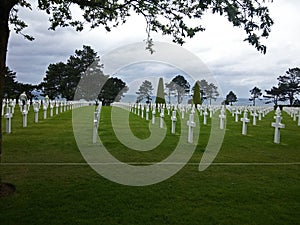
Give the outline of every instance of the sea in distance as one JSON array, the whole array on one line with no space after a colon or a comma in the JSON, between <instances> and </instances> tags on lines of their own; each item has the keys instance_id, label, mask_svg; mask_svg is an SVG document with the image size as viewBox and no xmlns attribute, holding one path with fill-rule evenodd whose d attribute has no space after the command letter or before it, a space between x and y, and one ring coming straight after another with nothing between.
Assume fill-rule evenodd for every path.
<instances>
[{"instance_id":1,"label":"sea in distance","mask_svg":"<svg viewBox=\"0 0 300 225\"><path fill-rule=\"evenodd\" d=\"M237 102L233 103L233 105L240 106L249 106L253 105L253 101L249 101L249 98L238 98ZM135 103L137 98L137 95L127 94L128 95L125 94L120 101L120 102L127 103ZM267 101L264 99L256 99L255 104L257 106L273 106L274 104L272 103L266 104ZM211 100L211 105L221 105L221 104L224 100L223 98L219 98L215 100ZM173 96L171 96L171 104L177 104L177 98ZM185 96L183 99L183 104L187 104L187 103L190 98L190 97ZM203 103L203 105L208 105L210 104L209 100L204 100ZM152 96L152 103L156 102L155 101L155 96ZM167 96L166 99L166 103L169 103L168 98ZM143 103L146 101L144 100L141 102Z\"/></svg>"}]
</instances>

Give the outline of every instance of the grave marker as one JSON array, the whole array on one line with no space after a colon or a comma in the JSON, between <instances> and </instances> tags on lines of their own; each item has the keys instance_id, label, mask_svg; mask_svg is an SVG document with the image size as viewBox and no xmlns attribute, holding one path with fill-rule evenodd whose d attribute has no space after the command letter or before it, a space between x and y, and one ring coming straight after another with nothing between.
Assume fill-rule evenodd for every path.
<instances>
[{"instance_id":1,"label":"grave marker","mask_svg":"<svg viewBox=\"0 0 300 225\"><path fill-rule=\"evenodd\" d=\"M224 125L226 117L225 112L225 110L223 106L222 107L220 116L219 114L220 122L220 129L224 129Z\"/></svg>"},{"instance_id":2,"label":"grave marker","mask_svg":"<svg viewBox=\"0 0 300 225\"><path fill-rule=\"evenodd\" d=\"M160 128L164 128L164 111L162 108L160 115Z\"/></svg>"},{"instance_id":3,"label":"grave marker","mask_svg":"<svg viewBox=\"0 0 300 225\"><path fill-rule=\"evenodd\" d=\"M235 122L238 122L239 120L239 114L241 114L241 113L238 108L236 108L235 115Z\"/></svg>"},{"instance_id":4,"label":"grave marker","mask_svg":"<svg viewBox=\"0 0 300 225\"><path fill-rule=\"evenodd\" d=\"M10 108L8 105L6 109L6 114L4 116L6 120L6 133L10 134L11 132L11 123L12 113L10 112Z\"/></svg>"},{"instance_id":5,"label":"grave marker","mask_svg":"<svg viewBox=\"0 0 300 225\"><path fill-rule=\"evenodd\" d=\"M257 115L255 108L252 114L251 114L253 118L253 125L256 126L257 124L257 123L256 120L257 122L256 118L258 117L258 113Z\"/></svg>"},{"instance_id":6,"label":"grave marker","mask_svg":"<svg viewBox=\"0 0 300 225\"><path fill-rule=\"evenodd\" d=\"M23 127L27 127L27 118L28 112L25 108L22 113L23 117Z\"/></svg>"},{"instance_id":7,"label":"grave marker","mask_svg":"<svg viewBox=\"0 0 300 225\"><path fill-rule=\"evenodd\" d=\"M188 131L188 143L193 143L193 130L195 126L196 128L196 125L194 121L194 115L192 112L189 117L189 120L187 121Z\"/></svg>"},{"instance_id":8,"label":"grave marker","mask_svg":"<svg viewBox=\"0 0 300 225\"><path fill-rule=\"evenodd\" d=\"M246 108L244 111L244 115L242 119L241 117L241 121L243 122L242 131L242 135L247 135L247 123L251 122L250 121L247 117L248 116L248 112Z\"/></svg>"},{"instance_id":9,"label":"grave marker","mask_svg":"<svg viewBox=\"0 0 300 225\"><path fill-rule=\"evenodd\" d=\"M271 124L275 129L274 136L274 143L279 144L280 142L280 129L285 128L285 125L281 123L281 119L282 119L281 115L281 111L280 111L279 107L277 107L276 112L276 116L274 117L276 121Z\"/></svg>"},{"instance_id":10,"label":"grave marker","mask_svg":"<svg viewBox=\"0 0 300 225\"><path fill-rule=\"evenodd\" d=\"M39 104L36 100L33 104L34 110L34 122L37 123L38 123L38 116L39 108Z\"/></svg>"},{"instance_id":11,"label":"grave marker","mask_svg":"<svg viewBox=\"0 0 300 225\"><path fill-rule=\"evenodd\" d=\"M207 108L205 108L203 114L204 119L203 122L204 125L207 125L207 117L208 115Z\"/></svg>"},{"instance_id":12,"label":"grave marker","mask_svg":"<svg viewBox=\"0 0 300 225\"><path fill-rule=\"evenodd\" d=\"M152 124L155 124L155 117L156 111L155 107L153 107L152 112Z\"/></svg>"},{"instance_id":13,"label":"grave marker","mask_svg":"<svg viewBox=\"0 0 300 225\"><path fill-rule=\"evenodd\" d=\"M176 113L175 109L172 113L171 119L172 123L171 132L173 134L175 134L176 126L176 120L177 122Z\"/></svg>"}]
</instances>

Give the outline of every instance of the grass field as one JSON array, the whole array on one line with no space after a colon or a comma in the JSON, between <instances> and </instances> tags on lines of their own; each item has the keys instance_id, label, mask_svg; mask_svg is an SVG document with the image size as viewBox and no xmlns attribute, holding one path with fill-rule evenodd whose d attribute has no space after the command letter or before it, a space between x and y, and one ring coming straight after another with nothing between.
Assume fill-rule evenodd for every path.
<instances>
[{"instance_id":1,"label":"grass field","mask_svg":"<svg viewBox=\"0 0 300 225\"><path fill-rule=\"evenodd\" d=\"M243 224L247 225L264 224L300 224L300 128L287 114L283 112L283 122L287 127L281 131L281 144L273 144L273 129L270 125L273 121L274 112L270 112L256 127L249 124L247 136L241 136L241 123L236 123L228 112L225 138L221 149L213 164L202 173L197 170L209 136L211 125L201 126L201 136L195 152L187 165L171 178L153 185L140 187L125 186L110 181L102 177L86 164L77 147L72 130L72 113L69 111L45 120L41 119L38 125L33 123L33 113L29 114L28 128L22 128L21 117L17 112L13 119L12 134L3 134L4 148L1 170L2 181L15 184L18 191L12 196L0 198L0 220L2 225L17 224L155 224L231 224ZM178 137L167 132L166 140L155 150L143 153L127 149L116 140L109 120L111 107L102 107L99 135L104 144L114 156L125 162L154 162L162 160L172 152L172 147L178 142ZM131 130L137 137L146 138L149 134L148 123L133 113L130 117ZM166 116L166 122L170 125L170 121Z\"/></svg>"}]
</instances>

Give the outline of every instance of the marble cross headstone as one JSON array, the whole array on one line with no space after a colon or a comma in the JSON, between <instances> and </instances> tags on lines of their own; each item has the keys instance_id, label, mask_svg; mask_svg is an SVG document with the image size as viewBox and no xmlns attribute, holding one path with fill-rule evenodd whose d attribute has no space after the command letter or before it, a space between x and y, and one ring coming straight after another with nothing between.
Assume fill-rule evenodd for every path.
<instances>
[{"instance_id":1,"label":"marble cross headstone","mask_svg":"<svg viewBox=\"0 0 300 225\"><path fill-rule=\"evenodd\" d=\"M260 110L262 109L258 110L258 120L261 121L262 119L262 110Z\"/></svg>"},{"instance_id":2,"label":"marble cross headstone","mask_svg":"<svg viewBox=\"0 0 300 225\"><path fill-rule=\"evenodd\" d=\"M56 111L56 115L58 115L59 111L59 102L57 100L55 103Z\"/></svg>"},{"instance_id":3,"label":"marble cross headstone","mask_svg":"<svg viewBox=\"0 0 300 225\"><path fill-rule=\"evenodd\" d=\"M181 119L184 119L185 114L185 110L183 106L181 108Z\"/></svg>"},{"instance_id":4,"label":"marble cross headstone","mask_svg":"<svg viewBox=\"0 0 300 225\"><path fill-rule=\"evenodd\" d=\"M54 102L50 102L50 117L53 117L53 114Z\"/></svg>"},{"instance_id":5,"label":"marble cross headstone","mask_svg":"<svg viewBox=\"0 0 300 225\"><path fill-rule=\"evenodd\" d=\"M253 118L253 125L256 126L257 124L256 120L257 121L256 119L258 115L256 112L255 108L252 114L251 114Z\"/></svg>"},{"instance_id":6,"label":"marble cross headstone","mask_svg":"<svg viewBox=\"0 0 300 225\"><path fill-rule=\"evenodd\" d=\"M207 125L207 117L208 115L207 108L205 108L203 114L203 118L204 116L203 120L203 124L206 125Z\"/></svg>"},{"instance_id":7,"label":"marble cross headstone","mask_svg":"<svg viewBox=\"0 0 300 225\"><path fill-rule=\"evenodd\" d=\"M45 100L43 103L43 110L44 114L42 115L44 115L44 119L48 118L47 117L47 111L48 105Z\"/></svg>"},{"instance_id":8,"label":"marble cross headstone","mask_svg":"<svg viewBox=\"0 0 300 225\"><path fill-rule=\"evenodd\" d=\"M26 110L26 106L22 112L23 118L23 127L27 127L27 119L28 111Z\"/></svg>"},{"instance_id":9,"label":"marble cross headstone","mask_svg":"<svg viewBox=\"0 0 300 225\"><path fill-rule=\"evenodd\" d=\"M4 116L6 120L6 133L10 134L11 132L11 123L12 113L10 112L10 108L8 105L6 109L6 114Z\"/></svg>"},{"instance_id":10,"label":"marble cross headstone","mask_svg":"<svg viewBox=\"0 0 300 225\"><path fill-rule=\"evenodd\" d=\"M285 125L281 123L281 119L282 119L281 115L281 111L280 111L279 107L277 107L276 112L276 116L274 117L276 122L274 122L270 125L275 128L274 137L274 143L279 144L280 142L280 130L281 128L285 128Z\"/></svg>"},{"instance_id":11,"label":"marble cross headstone","mask_svg":"<svg viewBox=\"0 0 300 225\"><path fill-rule=\"evenodd\" d=\"M140 116L141 105L139 104L138 103L137 110L137 115Z\"/></svg>"},{"instance_id":12,"label":"marble cross headstone","mask_svg":"<svg viewBox=\"0 0 300 225\"><path fill-rule=\"evenodd\" d=\"M189 117L189 120L187 121L188 131L188 143L193 143L193 130L196 126L195 122L194 121L194 115L192 112Z\"/></svg>"},{"instance_id":13,"label":"marble cross headstone","mask_svg":"<svg viewBox=\"0 0 300 225\"><path fill-rule=\"evenodd\" d=\"M34 122L37 123L38 123L38 119L39 105L38 101L36 101L33 103L34 115Z\"/></svg>"},{"instance_id":14,"label":"marble cross headstone","mask_svg":"<svg viewBox=\"0 0 300 225\"><path fill-rule=\"evenodd\" d=\"M144 118L144 105L142 105L141 108L141 118Z\"/></svg>"},{"instance_id":15,"label":"marble cross headstone","mask_svg":"<svg viewBox=\"0 0 300 225\"><path fill-rule=\"evenodd\" d=\"M235 122L238 122L239 120L239 116L237 115L241 114L241 113L238 108L236 108L235 113Z\"/></svg>"},{"instance_id":16,"label":"marble cross headstone","mask_svg":"<svg viewBox=\"0 0 300 225\"><path fill-rule=\"evenodd\" d=\"M175 134L176 127L176 123L177 119L176 116L176 112L175 109L172 113L171 119L172 123L171 128L171 133L174 134Z\"/></svg>"},{"instance_id":17,"label":"marble cross headstone","mask_svg":"<svg viewBox=\"0 0 300 225\"><path fill-rule=\"evenodd\" d=\"M160 128L164 128L164 111L162 108L160 115Z\"/></svg>"},{"instance_id":18,"label":"marble cross headstone","mask_svg":"<svg viewBox=\"0 0 300 225\"><path fill-rule=\"evenodd\" d=\"M212 118L213 112L213 108L211 106L209 109L209 117Z\"/></svg>"},{"instance_id":19,"label":"marble cross headstone","mask_svg":"<svg viewBox=\"0 0 300 225\"><path fill-rule=\"evenodd\" d=\"M243 122L242 129L242 135L247 135L247 123L251 122L250 121L247 117L248 116L248 112L246 108L244 111L243 119L242 117L241 120Z\"/></svg>"},{"instance_id":20,"label":"marble cross headstone","mask_svg":"<svg viewBox=\"0 0 300 225\"><path fill-rule=\"evenodd\" d=\"M147 105L146 108L146 119L148 122L149 118L149 105Z\"/></svg>"},{"instance_id":21,"label":"marble cross headstone","mask_svg":"<svg viewBox=\"0 0 300 225\"><path fill-rule=\"evenodd\" d=\"M220 120L220 129L224 129L225 120L226 118L224 106L222 106L221 113L219 116Z\"/></svg>"},{"instance_id":22,"label":"marble cross headstone","mask_svg":"<svg viewBox=\"0 0 300 225\"><path fill-rule=\"evenodd\" d=\"M152 109L152 124L155 124L155 118L156 112L155 105Z\"/></svg>"},{"instance_id":23,"label":"marble cross headstone","mask_svg":"<svg viewBox=\"0 0 300 225\"><path fill-rule=\"evenodd\" d=\"M93 129L93 143L94 145L97 141L98 129L99 122L99 118L100 112L97 110L98 111L94 112L94 121L92 122L94 122L93 126L94 124Z\"/></svg>"}]
</instances>

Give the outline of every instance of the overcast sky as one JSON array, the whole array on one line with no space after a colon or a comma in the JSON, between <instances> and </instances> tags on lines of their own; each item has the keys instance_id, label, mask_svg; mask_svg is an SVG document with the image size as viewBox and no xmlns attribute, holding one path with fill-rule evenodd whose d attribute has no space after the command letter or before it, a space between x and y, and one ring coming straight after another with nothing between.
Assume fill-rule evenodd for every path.
<instances>
[{"instance_id":1,"label":"overcast sky","mask_svg":"<svg viewBox=\"0 0 300 225\"><path fill-rule=\"evenodd\" d=\"M198 34L193 39L187 40L183 47L199 57L212 73L224 95L233 90L240 97L249 97L249 90L256 85L263 90L268 89L277 84L277 77L284 74L288 68L300 67L300 31L299 27L300 21L300 0L275 0L268 4L271 16L275 22L270 37L262 40L267 46L267 54L263 55L247 43L243 41L245 34L241 28L233 28L226 18L215 15L207 15L202 19L207 31ZM74 54L75 49L81 49L83 45L89 45L98 52L100 57L110 52L114 49L136 42L141 42L146 38L145 25L142 17L133 16L123 25L108 33L102 28L91 30L87 29L82 32L78 33L68 28L61 28L54 32L48 30L49 25L48 18L45 12L36 10L34 5L32 10L21 10L20 15L29 26L25 32L36 37L33 42L27 41L22 37L12 33L10 37L7 63L10 68L17 73L17 78L20 82L36 84L41 82L49 64L61 61L65 62L70 55ZM148 69L143 68L139 65L140 71L151 71L152 75L159 68L165 71L166 67L148 64ZM166 42L171 43L171 37L166 37L159 34L153 34L154 41ZM159 71L157 76L161 76Z\"/></svg>"}]
</instances>

